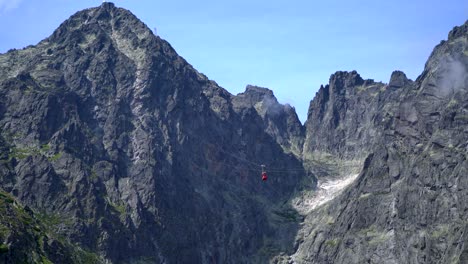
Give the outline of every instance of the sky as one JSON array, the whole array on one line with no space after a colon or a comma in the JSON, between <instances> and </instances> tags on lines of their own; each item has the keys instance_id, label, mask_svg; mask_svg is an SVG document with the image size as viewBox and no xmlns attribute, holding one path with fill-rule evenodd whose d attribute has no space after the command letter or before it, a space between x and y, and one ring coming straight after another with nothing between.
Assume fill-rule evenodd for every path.
<instances>
[{"instance_id":1,"label":"sky","mask_svg":"<svg viewBox=\"0 0 468 264\"><path fill-rule=\"evenodd\" d=\"M399 0L389 1L367 0L328 1L305 0L226 0L222 1L206 0L195 1L183 0L114 0L115 5L131 11L152 29L157 29L157 34L171 44L175 50L199 71L203 73L233 94L243 92L248 84L266 87L273 90L280 103L288 103L295 107L301 121L305 122L309 105L321 84L327 84L331 74L340 70L350 71L355 70L364 78L387 83L393 70L403 70L413 81L422 72L425 63L435 45L447 38L448 32L455 26L463 24L468 18L468 3L464 0ZM100 5L103 1L76 0L0 0L0 54L10 49L34 45L51 34L66 19L79 10Z\"/></svg>"}]
</instances>

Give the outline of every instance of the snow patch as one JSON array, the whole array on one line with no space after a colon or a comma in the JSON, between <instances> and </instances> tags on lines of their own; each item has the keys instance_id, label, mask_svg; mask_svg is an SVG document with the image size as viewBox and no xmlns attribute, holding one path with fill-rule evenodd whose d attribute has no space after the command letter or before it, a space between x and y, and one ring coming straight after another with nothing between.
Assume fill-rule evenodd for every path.
<instances>
[{"instance_id":1,"label":"snow patch","mask_svg":"<svg viewBox=\"0 0 468 264\"><path fill-rule=\"evenodd\" d=\"M292 204L295 209L301 214L305 215L309 213L320 206L330 201L336 197L341 194L344 189L356 180L359 174L351 174L344 177L331 179L327 179L319 180L317 185L317 189L310 193L306 193L299 197L293 199Z\"/></svg>"}]
</instances>

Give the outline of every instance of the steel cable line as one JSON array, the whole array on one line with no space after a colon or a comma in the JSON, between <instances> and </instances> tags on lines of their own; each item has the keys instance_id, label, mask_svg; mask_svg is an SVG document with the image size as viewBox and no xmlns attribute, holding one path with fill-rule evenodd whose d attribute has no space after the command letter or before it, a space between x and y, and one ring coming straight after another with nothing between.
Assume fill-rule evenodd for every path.
<instances>
[{"instance_id":1,"label":"steel cable line","mask_svg":"<svg viewBox=\"0 0 468 264\"><path fill-rule=\"evenodd\" d=\"M253 162L251 161L233 154L231 152L227 151L213 143L209 142L202 138L191 133L188 133L189 135L203 143L203 144L211 146L218 151L223 153L240 161L242 161L256 167L256 171L260 170L262 165L261 163ZM279 168L272 167L268 167L267 171L272 172L284 172L301 171L305 171L306 170L302 167L296 167L288 169L283 168L285 167Z\"/></svg>"},{"instance_id":2,"label":"steel cable line","mask_svg":"<svg viewBox=\"0 0 468 264\"><path fill-rule=\"evenodd\" d=\"M190 152L191 155L209 163L226 167L230 167L235 173L247 175L253 172L253 173L258 174L261 169L261 165L256 164L257 168L253 168L249 166L245 167L245 163L239 161L238 157L235 155L228 155L231 157L237 159L239 163L235 165L232 161L226 160L216 160L211 158L207 156L202 152L202 153L197 152L190 148L187 148L183 150ZM220 176L212 173L209 169L205 168L205 164L203 165L197 163L199 162L190 161L191 165L204 173L216 177ZM297 170L299 169L291 170L271 170L271 171L267 169L268 173L272 175L284 174L294 172L305 172L305 169ZM216 150L220 150L222 148L215 147ZM272 191L279 195L275 190ZM215 144L207 143L206 144L214 145ZM226 152L221 150L220 152ZM246 177L241 175L240 177ZM239 159L242 161L243 159Z\"/></svg>"},{"instance_id":3,"label":"steel cable line","mask_svg":"<svg viewBox=\"0 0 468 264\"><path fill-rule=\"evenodd\" d=\"M239 169L239 167L239 165L235 165L231 163L229 163L225 161L221 161L215 160L195 152L191 150L188 150L191 154L200 158L204 160L208 161L212 163L216 163L220 164L220 163L229 167L236 168L234 169ZM240 167L241 168L245 170L251 171L258 172L258 169L248 168L244 167ZM184 150L187 151L187 149ZM192 163L194 163L193 160Z\"/></svg>"},{"instance_id":4,"label":"steel cable line","mask_svg":"<svg viewBox=\"0 0 468 264\"><path fill-rule=\"evenodd\" d=\"M200 158L205 161L207 161L216 164L222 164L220 165L233 168L236 173L242 173L251 172L258 173L261 169L261 165L254 163L259 168L254 169L247 167L242 167L241 164L236 165L230 162L224 161L220 161L214 160L206 156L201 153L197 153L191 149L185 149L185 151L189 151L192 155ZM203 166L194 161L190 161L191 165L203 173L219 179L219 175L216 175L209 170ZM306 172L305 169L285 170L271 170L271 171L267 169L268 173L273 175L286 172L297 172L299 171ZM272 193L278 197L283 197L283 194L281 194L274 188L267 188L268 192ZM227 152L222 150L219 147L215 147L222 152ZM237 159L236 155L228 155ZM214 144L205 141L207 144L214 145ZM262 183L263 186L269 183ZM204 141L203 138L199 140ZM243 160L242 158L237 160ZM272 183L275 183L273 180ZM248 162L251 163L253 162Z\"/></svg>"},{"instance_id":5,"label":"steel cable line","mask_svg":"<svg viewBox=\"0 0 468 264\"><path fill-rule=\"evenodd\" d=\"M216 175L212 173L208 170L204 168L203 168L197 164L195 162L191 161L191 164L203 173L204 173L213 177L218 178L219 178L219 175ZM273 188L269 188L268 191L273 193L277 197L282 197L282 195L277 191ZM269 183L262 183L262 185L266 185ZM221 180L225 181L224 179Z\"/></svg>"}]
</instances>

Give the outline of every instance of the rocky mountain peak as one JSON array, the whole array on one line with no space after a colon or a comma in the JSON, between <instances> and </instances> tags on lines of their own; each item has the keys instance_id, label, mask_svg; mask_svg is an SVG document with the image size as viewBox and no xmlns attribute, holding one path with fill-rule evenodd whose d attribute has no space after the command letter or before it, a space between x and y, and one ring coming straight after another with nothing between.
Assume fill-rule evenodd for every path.
<instances>
[{"instance_id":1,"label":"rocky mountain peak","mask_svg":"<svg viewBox=\"0 0 468 264\"><path fill-rule=\"evenodd\" d=\"M241 97L243 101L249 102L250 105L253 106L258 103L266 103L267 108L269 108L273 106L273 105L277 106L281 106L274 95L273 91L267 88L251 85L247 85L246 88L245 92L243 93L238 94L237 96Z\"/></svg>"},{"instance_id":2,"label":"rocky mountain peak","mask_svg":"<svg viewBox=\"0 0 468 264\"><path fill-rule=\"evenodd\" d=\"M450 31L448 35L448 39L449 41L460 37L465 36L465 38L468 34L468 19L464 24L460 26L456 26Z\"/></svg>"},{"instance_id":3,"label":"rocky mountain peak","mask_svg":"<svg viewBox=\"0 0 468 264\"><path fill-rule=\"evenodd\" d=\"M328 85L321 86L315 97L310 104L308 114L308 118L305 124L306 130L306 136L304 148L305 155L314 152L324 152L353 157L360 157L364 156L373 137L375 137L375 132L372 127L373 113L377 112L378 107L379 95L385 90L383 89L384 84L370 79L365 80L355 71L339 71L331 75Z\"/></svg>"},{"instance_id":4,"label":"rocky mountain peak","mask_svg":"<svg viewBox=\"0 0 468 264\"><path fill-rule=\"evenodd\" d=\"M350 87L354 86L361 85L365 82L364 81L359 74L355 71L348 72L346 71L337 71L337 72L331 75L329 82L333 90L335 89L338 91L346 87Z\"/></svg>"},{"instance_id":5,"label":"rocky mountain peak","mask_svg":"<svg viewBox=\"0 0 468 264\"><path fill-rule=\"evenodd\" d=\"M467 49L468 37L468 21L463 25L455 27L451 30L448 36L448 40L441 41L441 43L435 47L425 65L423 73L418 77L417 82L421 82L420 89L424 90L425 93L434 95L439 98L448 98L457 91L464 90L468 87L468 53ZM439 102L443 105L447 104L443 100Z\"/></svg>"},{"instance_id":6,"label":"rocky mountain peak","mask_svg":"<svg viewBox=\"0 0 468 264\"><path fill-rule=\"evenodd\" d=\"M79 33L83 33L83 35L93 35L101 33L106 33L112 35L115 31L123 33L131 33L135 34L141 38L145 35L147 35L152 32L148 27L129 11L125 9L116 7L113 3L105 2L101 6L87 9L78 12L62 23L49 39L51 41L65 41L69 34L74 34L79 43L84 40L79 39ZM88 36L88 41L90 41Z\"/></svg>"},{"instance_id":7,"label":"rocky mountain peak","mask_svg":"<svg viewBox=\"0 0 468 264\"><path fill-rule=\"evenodd\" d=\"M265 131L276 140L277 143L287 152L291 152L299 156L302 151L304 129L296 113L294 108L287 104L286 105L280 104L274 95L273 91L267 88L251 85L247 85L245 92L240 93L232 98L232 103L236 112L241 113L247 113L251 110L254 110L263 121L263 126Z\"/></svg>"},{"instance_id":8,"label":"rocky mountain peak","mask_svg":"<svg viewBox=\"0 0 468 264\"><path fill-rule=\"evenodd\" d=\"M122 55L131 61L125 64L133 64L137 69L143 69L147 71L152 68L150 64L156 60L170 61L180 66L185 66L187 63L177 55L170 45L170 44L156 36L145 24L129 11L123 8L116 7L113 3L107 2L98 7L83 10L76 13L60 25L58 29L47 39L41 43L47 45L50 43L55 43L46 52L52 56L61 52L63 48L69 54L76 54L77 58L85 54L92 54L97 55L101 53L114 55L114 57Z\"/></svg>"},{"instance_id":9,"label":"rocky mountain peak","mask_svg":"<svg viewBox=\"0 0 468 264\"><path fill-rule=\"evenodd\" d=\"M112 2L104 2L101 4L101 8L110 9L115 8L115 4Z\"/></svg>"},{"instance_id":10,"label":"rocky mountain peak","mask_svg":"<svg viewBox=\"0 0 468 264\"><path fill-rule=\"evenodd\" d=\"M394 88L400 88L411 82L411 80L407 78L407 77L404 72L400 71L396 71L392 72L390 80L388 86Z\"/></svg>"},{"instance_id":11,"label":"rocky mountain peak","mask_svg":"<svg viewBox=\"0 0 468 264\"><path fill-rule=\"evenodd\" d=\"M260 100L266 97L270 98L274 98L274 96L273 91L267 88L251 85L247 85L246 88L245 94L249 96L250 97L257 98L255 99Z\"/></svg>"}]
</instances>

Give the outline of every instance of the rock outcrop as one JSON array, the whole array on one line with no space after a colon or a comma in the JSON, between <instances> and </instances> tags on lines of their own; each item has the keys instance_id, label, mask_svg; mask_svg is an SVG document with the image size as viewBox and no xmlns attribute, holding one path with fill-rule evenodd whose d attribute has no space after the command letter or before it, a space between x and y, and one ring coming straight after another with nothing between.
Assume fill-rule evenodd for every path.
<instances>
[{"instance_id":1,"label":"rock outcrop","mask_svg":"<svg viewBox=\"0 0 468 264\"><path fill-rule=\"evenodd\" d=\"M266 88L248 85L245 92L233 97L232 103L236 112L249 111L253 108L263 120L264 130L275 139L278 144L282 146L285 152L292 153L299 157L301 157L304 138L304 129L293 107L288 104L285 105L279 104L272 91Z\"/></svg>"}]
</instances>

